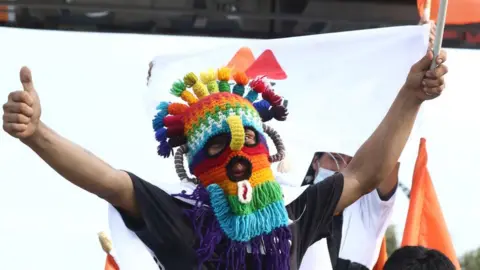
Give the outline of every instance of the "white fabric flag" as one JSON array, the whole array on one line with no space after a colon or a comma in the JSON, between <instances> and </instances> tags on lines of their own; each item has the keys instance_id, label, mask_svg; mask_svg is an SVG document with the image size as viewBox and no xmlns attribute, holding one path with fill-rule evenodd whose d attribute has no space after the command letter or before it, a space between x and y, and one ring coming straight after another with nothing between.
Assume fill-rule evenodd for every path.
<instances>
[{"instance_id":1,"label":"white fabric flag","mask_svg":"<svg viewBox=\"0 0 480 270\"><path fill-rule=\"evenodd\" d=\"M276 128L284 139L290 160L294 160L293 171L281 177L292 186L300 185L313 153L317 150L340 152L353 155L381 121L402 85L411 66L426 53L429 29L425 26L406 26L310 36L264 41L246 41L236 46L214 47L210 50L194 54L163 55L154 60L149 86L149 92L145 95L151 116L154 116L154 107L161 101L170 101L176 99L168 93L172 83L190 71L197 73L226 65L242 45L249 47L256 58L266 50L271 51L288 78L284 80L276 80L275 90L289 101L289 119L285 122L268 123ZM118 254L118 261L121 270L145 269L156 269L153 261L147 262L150 252L133 233L128 231L115 209L111 207L109 216L113 244ZM402 163L400 179L411 177L419 139L418 122L401 159ZM325 267L313 262L319 257L329 258L321 251L309 250L304 258L301 266L301 270L328 269L329 261ZM172 185L179 181L175 175L172 162L171 170L161 170L164 179ZM130 261L129 265L122 264L123 261Z\"/></svg>"}]
</instances>

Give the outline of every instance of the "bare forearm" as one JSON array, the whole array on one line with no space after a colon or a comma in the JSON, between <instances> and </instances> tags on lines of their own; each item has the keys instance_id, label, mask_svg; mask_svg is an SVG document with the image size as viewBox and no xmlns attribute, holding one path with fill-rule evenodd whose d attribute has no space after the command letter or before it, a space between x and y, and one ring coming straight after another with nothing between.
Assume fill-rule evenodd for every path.
<instances>
[{"instance_id":1,"label":"bare forearm","mask_svg":"<svg viewBox=\"0 0 480 270\"><path fill-rule=\"evenodd\" d=\"M387 178L394 168L405 146L414 124L417 115L421 105L421 101L413 95L409 94L406 89L402 89L399 93L387 114L381 123L367 141L361 147L355 155L348 167L348 171L353 173L364 191L369 192L378 186L381 182Z\"/></svg>"},{"instance_id":2,"label":"bare forearm","mask_svg":"<svg viewBox=\"0 0 480 270\"><path fill-rule=\"evenodd\" d=\"M377 188L379 195L385 198L394 193L398 184L398 176L400 165L399 161L397 163L393 170L386 179L383 180Z\"/></svg>"},{"instance_id":3,"label":"bare forearm","mask_svg":"<svg viewBox=\"0 0 480 270\"><path fill-rule=\"evenodd\" d=\"M67 180L85 190L106 199L113 197L122 187L124 181L119 180L123 172L119 172L103 161L81 147L57 134L41 122L36 134L23 142L27 145L34 151L50 166Z\"/></svg>"}]
</instances>

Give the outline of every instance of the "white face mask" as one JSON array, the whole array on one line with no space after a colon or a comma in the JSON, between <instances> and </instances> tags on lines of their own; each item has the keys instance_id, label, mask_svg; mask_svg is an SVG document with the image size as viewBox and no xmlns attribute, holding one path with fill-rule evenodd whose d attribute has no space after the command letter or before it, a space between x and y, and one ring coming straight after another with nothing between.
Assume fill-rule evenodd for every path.
<instances>
[{"instance_id":1,"label":"white face mask","mask_svg":"<svg viewBox=\"0 0 480 270\"><path fill-rule=\"evenodd\" d=\"M330 170L323 168L319 168L318 173L314 181L314 185L315 184L322 181L331 176L335 174L335 171Z\"/></svg>"}]
</instances>

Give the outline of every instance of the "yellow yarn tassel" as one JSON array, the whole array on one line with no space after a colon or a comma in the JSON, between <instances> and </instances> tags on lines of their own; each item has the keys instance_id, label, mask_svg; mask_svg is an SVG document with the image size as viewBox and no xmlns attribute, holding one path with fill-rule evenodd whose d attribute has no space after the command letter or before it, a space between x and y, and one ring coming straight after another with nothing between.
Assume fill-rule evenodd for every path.
<instances>
[{"instance_id":1,"label":"yellow yarn tassel","mask_svg":"<svg viewBox=\"0 0 480 270\"><path fill-rule=\"evenodd\" d=\"M197 81L192 87L193 90L196 96L200 99L209 95L209 92L206 85L205 85L199 81Z\"/></svg>"},{"instance_id":2,"label":"yellow yarn tassel","mask_svg":"<svg viewBox=\"0 0 480 270\"><path fill-rule=\"evenodd\" d=\"M198 100L192 93L187 90L186 90L182 92L180 98L189 104L190 106L196 103Z\"/></svg>"},{"instance_id":3,"label":"yellow yarn tassel","mask_svg":"<svg viewBox=\"0 0 480 270\"><path fill-rule=\"evenodd\" d=\"M229 126L231 134L231 139L230 146L231 150L235 151L239 151L243 148L245 140L245 133L241 118L237 115L232 115L227 118L227 122Z\"/></svg>"},{"instance_id":4,"label":"yellow yarn tassel","mask_svg":"<svg viewBox=\"0 0 480 270\"><path fill-rule=\"evenodd\" d=\"M196 96L200 99L209 95L207 88L203 83L199 81L196 75L192 72L191 72L184 76L184 82L187 87L191 87Z\"/></svg>"},{"instance_id":5,"label":"yellow yarn tassel","mask_svg":"<svg viewBox=\"0 0 480 270\"><path fill-rule=\"evenodd\" d=\"M218 70L217 75L219 81L218 83L218 87L220 92L231 92L230 86L229 82L231 74L231 70L227 67L223 67Z\"/></svg>"},{"instance_id":6,"label":"yellow yarn tassel","mask_svg":"<svg viewBox=\"0 0 480 270\"><path fill-rule=\"evenodd\" d=\"M223 67L219 69L217 73L218 80L223 81L229 81L231 76L231 69L227 67Z\"/></svg>"},{"instance_id":7,"label":"yellow yarn tassel","mask_svg":"<svg viewBox=\"0 0 480 270\"><path fill-rule=\"evenodd\" d=\"M202 82L206 85L209 92L210 93L215 93L219 92L218 85L216 81L216 77L215 70L213 69L209 69L208 71L200 73L200 78Z\"/></svg>"}]
</instances>

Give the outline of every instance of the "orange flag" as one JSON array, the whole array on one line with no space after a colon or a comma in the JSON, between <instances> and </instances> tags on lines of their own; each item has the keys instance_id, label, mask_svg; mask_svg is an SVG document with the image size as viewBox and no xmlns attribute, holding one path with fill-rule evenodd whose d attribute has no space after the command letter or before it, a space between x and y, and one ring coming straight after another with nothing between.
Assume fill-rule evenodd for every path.
<instances>
[{"instance_id":1,"label":"orange flag","mask_svg":"<svg viewBox=\"0 0 480 270\"><path fill-rule=\"evenodd\" d=\"M114 258L110 253L112 249L112 244L104 232L100 232L98 235L102 248L105 252L107 254L105 266L104 270L118 270L120 269Z\"/></svg>"},{"instance_id":2,"label":"orange flag","mask_svg":"<svg viewBox=\"0 0 480 270\"><path fill-rule=\"evenodd\" d=\"M422 246L440 251L448 257L453 262L457 269L461 269L444 219L438 199L427 168L427 159L426 142L423 137L420 142L419 151L414 170L409 208L403 236L402 246Z\"/></svg>"},{"instance_id":3,"label":"orange flag","mask_svg":"<svg viewBox=\"0 0 480 270\"><path fill-rule=\"evenodd\" d=\"M373 269L374 270L383 270L385 264L388 258L387 250L386 245L386 239L384 236L382 243L378 259L377 258L377 262Z\"/></svg>"},{"instance_id":4,"label":"orange flag","mask_svg":"<svg viewBox=\"0 0 480 270\"><path fill-rule=\"evenodd\" d=\"M107 254L107 256L105 266L105 270L118 270L120 269L115 260L110 254Z\"/></svg>"},{"instance_id":5,"label":"orange flag","mask_svg":"<svg viewBox=\"0 0 480 270\"><path fill-rule=\"evenodd\" d=\"M447 11L446 24L461 25L465 24L480 23L480 1L476 0L452 0L448 2ZM417 6L421 17L423 17L424 9L430 2L431 6L431 10L430 19L436 21L438 16L438 8L441 0L417 0Z\"/></svg>"}]
</instances>

